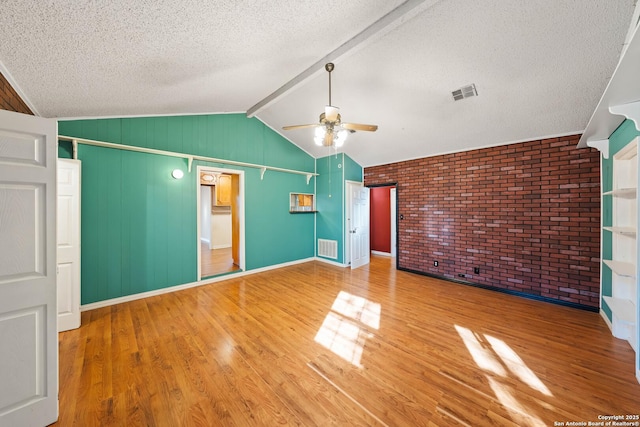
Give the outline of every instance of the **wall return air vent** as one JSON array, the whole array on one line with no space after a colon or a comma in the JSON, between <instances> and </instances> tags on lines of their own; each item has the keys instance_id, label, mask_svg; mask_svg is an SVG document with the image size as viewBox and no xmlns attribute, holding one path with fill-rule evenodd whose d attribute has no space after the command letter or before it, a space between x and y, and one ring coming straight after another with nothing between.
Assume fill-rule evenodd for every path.
<instances>
[{"instance_id":1,"label":"wall return air vent","mask_svg":"<svg viewBox=\"0 0 640 427\"><path fill-rule=\"evenodd\" d=\"M337 259L338 254L337 253L337 240L318 239L318 256L330 258Z\"/></svg>"},{"instance_id":2,"label":"wall return air vent","mask_svg":"<svg viewBox=\"0 0 640 427\"><path fill-rule=\"evenodd\" d=\"M458 101L469 97L476 96L477 96L477 91L475 85L476 84L470 84L454 91L452 91L452 94L454 101Z\"/></svg>"}]
</instances>

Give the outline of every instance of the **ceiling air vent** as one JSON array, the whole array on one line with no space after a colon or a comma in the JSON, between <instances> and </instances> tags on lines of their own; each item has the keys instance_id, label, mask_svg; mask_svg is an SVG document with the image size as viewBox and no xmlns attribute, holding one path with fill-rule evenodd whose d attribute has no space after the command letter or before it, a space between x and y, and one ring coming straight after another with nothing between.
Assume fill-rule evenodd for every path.
<instances>
[{"instance_id":1,"label":"ceiling air vent","mask_svg":"<svg viewBox=\"0 0 640 427\"><path fill-rule=\"evenodd\" d=\"M458 101L468 97L477 96L477 91L474 83L470 85L466 86L452 92L452 94L454 101Z\"/></svg>"}]
</instances>

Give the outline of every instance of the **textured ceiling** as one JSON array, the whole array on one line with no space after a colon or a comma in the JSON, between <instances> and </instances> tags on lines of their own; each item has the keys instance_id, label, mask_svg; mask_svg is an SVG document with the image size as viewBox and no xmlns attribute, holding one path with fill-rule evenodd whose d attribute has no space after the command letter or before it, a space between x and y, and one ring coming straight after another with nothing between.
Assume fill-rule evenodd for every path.
<instances>
[{"instance_id":1,"label":"textured ceiling","mask_svg":"<svg viewBox=\"0 0 640 427\"><path fill-rule=\"evenodd\" d=\"M249 112L317 158L330 154L330 149L314 147L311 130L281 131L283 125L315 123L328 100L324 61L335 61L332 99L346 122L379 124L377 133L358 132L350 136L342 150L364 167L442 153L583 131L615 67L634 11L634 0L581 1L575 0L500 1L496 0L384 1L380 0L266 1L143 0L109 1L49 0L44 2L4 0L0 12L0 68L38 114L47 117L91 117L198 113ZM479 96L454 103L450 91L475 82Z\"/></svg>"}]
</instances>

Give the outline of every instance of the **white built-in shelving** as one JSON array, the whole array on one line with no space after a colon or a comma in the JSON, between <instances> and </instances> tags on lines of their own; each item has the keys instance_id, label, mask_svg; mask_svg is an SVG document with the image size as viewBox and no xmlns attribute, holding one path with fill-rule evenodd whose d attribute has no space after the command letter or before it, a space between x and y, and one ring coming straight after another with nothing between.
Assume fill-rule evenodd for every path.
<instances>
[{"instance_id":1,"label":"white built-in shelving","mask_svg":"<svg viewBox=\"0 0 640 427\"><path fill-rule=\"evenodd\" d=\"M638 208L637 198L638 174L638 136L613 156L613 189L603 193L603 197L611 197L612 226L603 227L604 230L611 232L611 259L603 259L603 263L611 269L611 295L603 295L603 299L611 311L612 315L612 332L616 337L628 340L636 352L638 351L637 324L638 287L637 240Z\"/></svg>"},{"instance_id":2,"label":"white built-in shelving","mask_svg":"<svg viewBox=\"0 0 640 427\"><path fill-rule=\"evenodd\" d=\"M612 191L603 192L603 202L611 203L613 210L613 224L602 227L604 237L608 238L610 232L612 247L605 247L603 238L603 253L611 248L612 258L602 260L612 271L612 289L601 285L602 298L601 314L610 324L614 335L628 340L636 352L635 376L640 383L640 353L638 349L640 338L640 295L637 289L640 246L637 231L640 225L637 213L638 164L637 159L638 137L631 144L635 144L635 175L628 176L627 183L615 181ZM609 139L626 118L631 121L640 132L640 86L637 79L640 74L640 2L637 2L619 62L578 143L578 148L593 147L600 151L603 159L609 159L610 148L614 151L618 147L611 147ZM614 155L613 176L620 178L626 173L616 169L616 164L624 160L623 151L629 149L628 145ZM620 212L625 206L624 199L632 206L633 212ZM611 172L601 168L602 178L608 178ZM612 318L603 310L605 305L611 310Z\"/></svg>"}]
</instances>

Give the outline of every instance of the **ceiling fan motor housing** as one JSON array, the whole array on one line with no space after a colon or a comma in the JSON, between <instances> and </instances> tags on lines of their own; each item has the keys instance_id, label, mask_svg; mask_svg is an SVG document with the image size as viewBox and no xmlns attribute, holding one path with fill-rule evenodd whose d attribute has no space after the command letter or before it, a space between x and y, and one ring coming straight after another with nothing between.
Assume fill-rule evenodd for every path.
<instances>
[{"instance_id":1,"label":"ceiling fan motor housing","mask_svg":"<svg viewBox=\"0 0 640 427\"><path fill-rule=\"evenodd\" d=\"M320 114L319 122L326 125L327 124L331 123L332 124L339 125L341 121L341 117L340 114L336 114L335 117L328 116L325 111L325 113Z\"/></svg>"}]
</instances>

